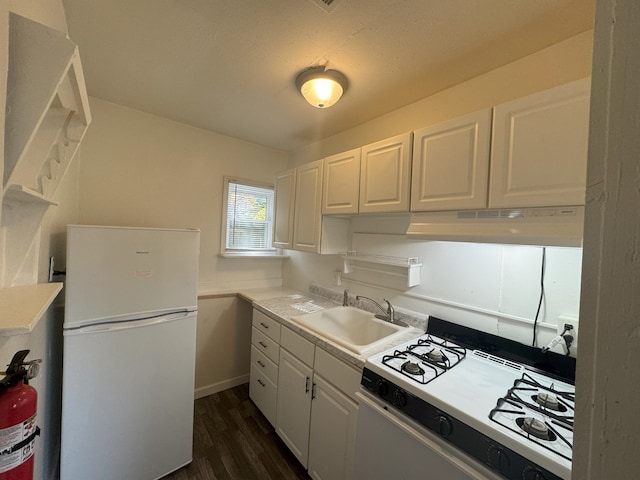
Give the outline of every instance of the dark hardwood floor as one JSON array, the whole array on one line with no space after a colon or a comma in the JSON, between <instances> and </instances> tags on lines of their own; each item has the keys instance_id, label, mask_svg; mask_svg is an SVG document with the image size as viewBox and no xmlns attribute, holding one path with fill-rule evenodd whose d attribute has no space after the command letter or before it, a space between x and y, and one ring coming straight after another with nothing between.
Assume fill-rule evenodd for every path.
<instances>
[{"instance_id":1,"label":"dark hardwood floor","mask_svg":"<svg viewBox=\"0 0 640 480\"><path fill-rule=\"evenodd\" d=\"M305 470L276 434L274 429L249 398L249 385L245 384L207 397L196 399L194 418L194 447L192 463L163 478L163 480L220 480L224 479L251 480L273 479L284 480L310 479Z\"/></svg>"}]
</instances>

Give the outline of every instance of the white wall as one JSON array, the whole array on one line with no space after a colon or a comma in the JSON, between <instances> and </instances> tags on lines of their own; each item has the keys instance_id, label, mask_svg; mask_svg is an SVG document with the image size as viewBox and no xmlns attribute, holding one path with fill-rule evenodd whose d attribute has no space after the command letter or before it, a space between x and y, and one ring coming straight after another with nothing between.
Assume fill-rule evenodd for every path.
<instances>
[{"instance_id":1,"label":"white wall","mask_svg":"<svg viewBox=\"0 0 640 480\"><path fill-rule=\"evenodd\" d=\"M312 281L333 288L348 288L357 294L389 299L400 308L425 316L432 314L530 344L539 295L541 248L408 241L397 226L384 227L388 219L380 218L377 231L398 234L392 243L385 236L354 237L352 248L370 253L400 256L419 256L423 263L421 285L405 292L345 281L338 287L334 281L335 271L341 269L341 260L336 256L323 257L295 252L291 253L291 261L283 265L284 286L305 290ZM395 111L294 153L291 165L303 163L507 101L590 75L593 32L589 31ZM581 249L557 248L547 250L546 298L541 311L538 345L544 345L556 335L556 324L563 321L560 316L578 319L581 264ZM358 223L368 222L361 217L351 223L354 231L376 231L369 228L359 230Z\"/></svg>"},{"instance_id":2,"label":"white wall","mask_svg":"<svg viewBox=\"0 0 640 480\"><path fill-rule=\"evenodd\" d=\"M198 321L196 345L196 353L195 394L197 399L244 383L249 382L251 333L252 327L252 308L250 303L234 295L229 296L210 296L198 299Z\"/></svg>"},{"instance_id":3,"label":"white wall","mask_svg":"<svg viewBox=\"0 0 640 480\"><path fill-rule=\"evenodd\" d=\"M83 158L80 189L81 223L93 224L149 226L179 228L197 228L201 230L200 279L201 290L208 292L230 290L252 286L270 286L281 282L281 259L232 259L219 257L224 174L272 183L276 172L286 169L288 158L287 153L192 127L91 97L90 102L93 120L82 144Z\"/></svg>"}]
</instances>

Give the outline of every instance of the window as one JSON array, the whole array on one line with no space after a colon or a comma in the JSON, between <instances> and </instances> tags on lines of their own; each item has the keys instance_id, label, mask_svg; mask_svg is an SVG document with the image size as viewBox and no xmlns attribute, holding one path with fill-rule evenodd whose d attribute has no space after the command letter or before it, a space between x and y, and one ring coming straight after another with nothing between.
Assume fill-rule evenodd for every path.
<instances>
[{"instance_id":1,"label":"window","mask_svg":"<svg viewBox=\"0 0 640 480\"><path fill-rule=\"evenodd\" d=\"M222 254L228 256L253 256L264 255L269 256L278 255L280 251L272 247L274 200L274 186L251 181L224 177L224 201L222 243Z\"/></svg>"}]
</instances>

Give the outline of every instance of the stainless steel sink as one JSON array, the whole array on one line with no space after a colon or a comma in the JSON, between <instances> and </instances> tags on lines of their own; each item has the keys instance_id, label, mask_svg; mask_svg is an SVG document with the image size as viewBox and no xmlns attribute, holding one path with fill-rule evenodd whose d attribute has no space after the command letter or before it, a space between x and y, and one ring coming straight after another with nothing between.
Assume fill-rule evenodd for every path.
<instances>
[{"instance_id":1,"label":"stainless steel sink","mask_svg":"<svg viewBox=\"0 0 640 480\"><path fill-rule=\"evenodd\" d=\"M352 307L334 307L309 314L292 317L293 321L316 333L320 336L332 341L357 354L361 354L367 350L386 342L406 332L406 328L377 318L372 313Z\"/></svg>"}]
</instances>

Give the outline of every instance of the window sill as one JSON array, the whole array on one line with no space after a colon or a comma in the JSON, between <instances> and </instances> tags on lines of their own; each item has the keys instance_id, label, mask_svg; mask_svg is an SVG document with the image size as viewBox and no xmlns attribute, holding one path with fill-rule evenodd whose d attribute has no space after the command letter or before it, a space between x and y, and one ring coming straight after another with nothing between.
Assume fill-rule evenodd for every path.
<instances>
[{"instance_id":1,"label":"window sill","mask_svg":"<svg viewBox=\"0 0 640 480\"><path fill-rule=\"evenodd\" d=\"M217 255L223 258L227 258L242 259L240 258L249 259L253 259L257 258L264 259L284 259L289 258L289 255L283 254L276 254L254 253L222 253Z\"/></svg>"}]
</instances>

